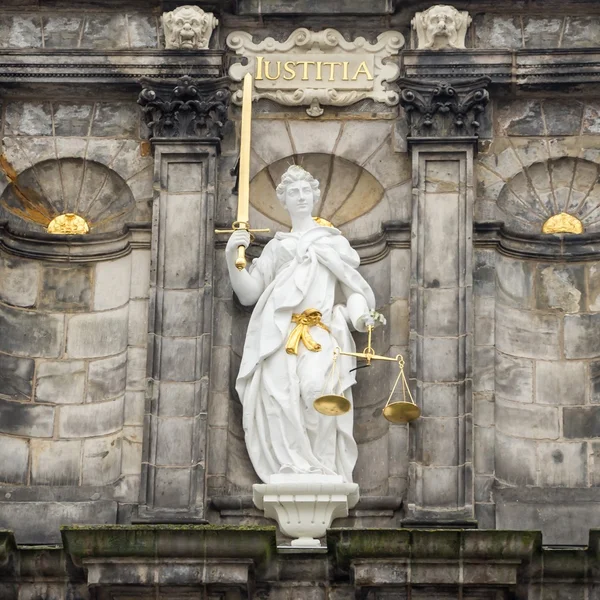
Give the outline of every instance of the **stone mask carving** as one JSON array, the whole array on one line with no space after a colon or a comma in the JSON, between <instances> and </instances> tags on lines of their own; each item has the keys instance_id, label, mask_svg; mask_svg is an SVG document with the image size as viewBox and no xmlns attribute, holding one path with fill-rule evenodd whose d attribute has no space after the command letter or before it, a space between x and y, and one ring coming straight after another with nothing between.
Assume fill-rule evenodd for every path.
<instances>
[{"instance_id":1,"label":"stone mask carving","mask_svg":"<svg viewBox=\"0 0 600 600\"><path fill-rule=\"evenodd\" d=\"M218 20L214 17L213 13L206 13L200 8L196 6L185 5L177 8L170 12L164 13L162 19L165 37L165 43L166 49L176 49L189 50L204 49L208 48L209 43L213 30L218 24Z\"/></svg>"},{"instance_id":2,"label":"stone mask carving","mask_svg":"<svg viewBox=\"0 0 600 600\"><path fill-rule=\"evenodd\" d=\"M446 48L465 49L465 38L467 29L471 22L471 18L467 11L459 11L450 5L435 5L423 12L417 12L412 21L412 28L416 30L418 43L417 49L428 49L437 50Z\"/></svg>"}]
</instances>

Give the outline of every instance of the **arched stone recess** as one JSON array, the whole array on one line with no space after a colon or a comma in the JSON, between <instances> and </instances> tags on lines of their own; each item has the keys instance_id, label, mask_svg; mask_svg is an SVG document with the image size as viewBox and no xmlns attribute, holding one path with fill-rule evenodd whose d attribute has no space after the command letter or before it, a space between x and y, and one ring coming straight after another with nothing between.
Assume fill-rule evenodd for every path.
<instances>
[{"instance_id":1,"label":"arched stone recess","mask_svg":"<svg viewBox=\"0 0 600 600\"><path fill-rule=\"evenodd\" d=\"M314 214L330 221L356 246L383 234L382 224L389 221L409 222L411 207L410 158L395 148L394 122L384 121L325 121L321 122L265 120L253 122L250 200L251 204L250 219L252 227L268 228L272 231L289 231L288 216L277 200L275 189L284 171L292 164L300 164L320 181L322 193L321 201ZM361 370L355 390L355 437L359 445L359 455L353 478L360 486L362 498L383 497L380 513L366 514L364 522L374 526L389 524L405 493L408 465L408 434L406 425L390 425L381 412L397 374L388 364L375 365L371 368ZM408 354L408 299L410 252L406 245L400 247L385 241L386 250L363 262L361 270L375 291L378 308L387 318L387 326L375 330L374 343L377 352L388 355ZM225 495L251 495L251 485L257 481L246 452L240 403L234 394L230 394L225 485ZM231 369L227 378L232 391L242 353L248 313L237 306L233 311ZM366 347L366 336L356 335L357 348Z\"/></svg>"},{"instance_id":2,"label":"arched stone recess","mask_svg":"<svg viewBox=\"0 0 600 600\"><path fill-rule=\"evenodd\" d=\"M565 137L552 137L539 130L538 137L533 137L536 133L529 135L520 134L507 137L497 136L484 152L479 153L476 165L477 193L475 208L476 221L502 219L503 215L496 207L500 195L508 183L521 173L527 178L530 169L534 169L534 178L539 167L533 167L538 163L546 163L551 167L555 161L568 158L573 159L577 164L577 168L581 170L585 169L584 163L589 162L600 166L600 137L596 135L569 135ZM584 179L583 173L579 173L575 176L580 182ZM582 125L583 133L591 133Z\"/></svg>"},{"instance_id":3,"label":"arched stone recess","mask_svg":"<svg viewBox=\"0 0 600 600\"><path fill-rule=\"evenodd\" d=\"M122 231L124 223L148 223L151 218L153 167L151 157L141 157L139 142L132 140L106 139L73 139L30 137L8 137L3 140L3 152L0 164L0 220L7 220L10 228L22 232L43 233L52 218L66 212L74 212L85 218L90 226L90 234Z\"/></svg>"},{"instance_id":4,"label":"arched stone recess","mask_svg":"<svg viewBox=\"0 0 600 600\"><path fill-rule=\"evenodd\" d=\"M529 234L542 234L544 223L554 216L565 213L579 220L585 233L595 233L600 231L600 165L582 158L562 157L532 163L511 177L502 188L497 199L497 205L506 228L510 231Z\"/></svg>"},{"instance_id":5,"label":"arched stone recess","mask_svg":"<svg viewBox=\"0 0 600 600\"><path fill-rule=\"evenodd\" d=\"M369 206L352 209L352 203L346 206L347 212L340 212L336 223L335 213L338 209L332 199L341 204L346 196L343 188L336 189L336 179L333 179L335 196L331 196L326 211L332 213L333 223L352 241L368 238L381 232L381 224L387 221L409 221L411 205L410 160L407 154L396 149L395 142L394 121L326 121L317 123L305 121L258 120L253 123L251 178L254 185L259 186L259 194L267 191L261 186L265 177L271 178L271 188L276 185L282 173L289 164L303 164L307 170L315 170L314 175L321 180L322 191L326 192L328 177L336 177L340 185L346 185L344 167L357 175L361 171L347 163L352 163L370 174L377 183L378 190L373 195L365 188L365 196L372 197L381 192L380 200ZM275 231L287 231L284 213L279 206L276 197L270 194L258 205L252 201L253 195L251 191L253 227L269 227ZM365 177L361 183L369 180Z\"/></svg>"},{"instance_id":6,"label":"arched stone recess","mask_svg":"<svg viewBox=\"0 0 600 600\"><path fill-rule=\"evenodd\" d=\"M61 151L59 140L5 139L0 188L0 219L9 222L0 231L0 484L31 486L26 496L13 495L5 517L17 523L35 508L29 503L46 498L56 488L63 504L53 508L64 522L75 522L95 511L88 504L97 503L94 522L115 522L117 499L132 503L137 498L141 465L142 424L144 405L149 260L149 238L142 229L125 229L125 223L149 221L148 201L152 195L152 170L147 159L139 156L139 144L130 145L128 140L88 140L77 157ZM53 235L45 232L51 217L67 212L76 212L88 221L91 233L77 236ZM70 139L70 154L79 141Z\"/></svg>"}]
</instances>

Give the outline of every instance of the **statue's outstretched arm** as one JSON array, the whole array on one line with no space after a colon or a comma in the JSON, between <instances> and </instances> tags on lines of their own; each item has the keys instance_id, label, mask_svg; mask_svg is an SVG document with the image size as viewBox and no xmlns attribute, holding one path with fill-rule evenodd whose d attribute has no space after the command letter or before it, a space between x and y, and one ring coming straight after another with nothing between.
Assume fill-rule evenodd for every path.
<instances>
[{"instance_id":1,"label":"statue's outstretched arm","mask_svg":"<svg viewBox=\"0 0 600 600\"><path fill-rule=\"evenodd\" d=\"M367 301L363 295L353 291L342 283L341 285L342 290L347 299L346 304L348 317L354 328L358 331L366 331L369 325L374 325L374 320L371 314Z\"/></svg>"},{"instance_id":2,"label":"statue's outstretched arm","mask_svg":"<svg viewBox=\"0 0 600 600\"><path fill-rule=\"evenodd\" d=\"M250 243L250 235L247 231L239 230L230 235L225 251L228 271L233 289L242 305L247 306L251 306L255 304L264 290L264 284L259 275L255 276L245 269L239 271L235 265L237 254L237 248L242 245L247 248Z\"/></svg>"}]
</instances>

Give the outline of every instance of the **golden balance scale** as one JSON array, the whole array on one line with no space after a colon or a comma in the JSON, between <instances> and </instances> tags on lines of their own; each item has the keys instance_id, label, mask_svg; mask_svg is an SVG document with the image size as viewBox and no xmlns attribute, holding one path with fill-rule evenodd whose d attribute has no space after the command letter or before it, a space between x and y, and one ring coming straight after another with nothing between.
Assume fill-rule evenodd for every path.
<instances>
[{"instance_id":1,"label":"golden balance scale","mask_svg":"<svg viewBox=\"0 0 600 600\"><path fill-rule=\"evenodd\" d=\"M393 358L376 354L371 345L373 326L368 326L368 346L361 352L343 352L340 347L335 347L332 368L323 390L330 388L332 393L322 395L314 401L313 406L320 413L327 416L337 416L347 413L351 408L350 402L343 394L337 366L337 360L340 355L357 357L357 359L366 361L366 366L371 366L371 361L376 360L398 363L399 372L382 412L384 417L389 421L396 424L408 423L418 418L421 411L415 403L407 383L404 372L405 361L401 354ZM402 390L402 400L392 402L393 395L400 381ZM340 393L336 395L335 390L336 382Z\"/></svg>"}]
</instances>

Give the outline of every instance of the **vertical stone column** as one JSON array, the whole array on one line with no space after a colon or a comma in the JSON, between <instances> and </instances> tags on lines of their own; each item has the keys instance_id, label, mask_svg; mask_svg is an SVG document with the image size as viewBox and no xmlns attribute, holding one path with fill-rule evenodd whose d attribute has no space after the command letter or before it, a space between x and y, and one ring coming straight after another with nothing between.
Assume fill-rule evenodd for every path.
<instances>
[{"instance_id":1,"label":"vertical stone column","mask_svg":"<svg viewBox=\"0 0 600 600\"><path fill-rule=\"evenodd\" d=\"M214 244L213 222L217 182L217 160L220 148L220 132L226 114L229 91L223 87L226 81L196 82L184 77L177 86L148 86L141 93L140 100L153 134L152 142L155 154L155 189L150 283L148 379L143 458L143 476L139 514L140 520L165 521L203 521L205 513L205 464L207 433L207 413L211 352L213 298L212 279ZM164 102L167 97L178 99L181 103Z\"/></svg>"},{"instance_id":2,"label":"vertical stone column","mask_svg":"<svg viewBox=\"0 0 600 600\"><path fill-rule=\"evenodd\" d=\"M477 117L489 99L482 80L454 86L412 83L402 93L402 103L409 117L413 175L413 201L411 247L410 321L411 379L423 415L412 426L407 522L413 525L427 524L474 525L472 467L472 376L473 308L472 288L473 248L472 240L474 191L473 160L478 124Z\"/></svg>"}]
</instances>

